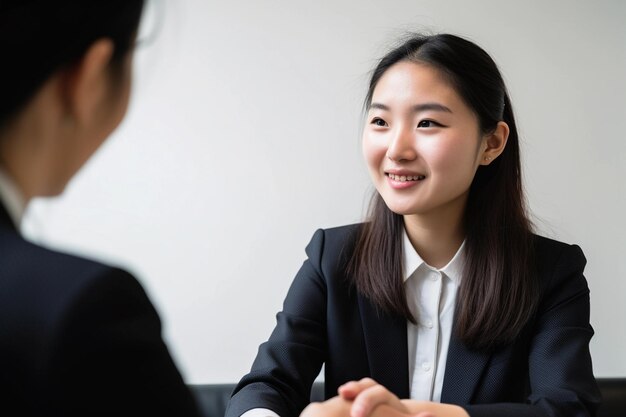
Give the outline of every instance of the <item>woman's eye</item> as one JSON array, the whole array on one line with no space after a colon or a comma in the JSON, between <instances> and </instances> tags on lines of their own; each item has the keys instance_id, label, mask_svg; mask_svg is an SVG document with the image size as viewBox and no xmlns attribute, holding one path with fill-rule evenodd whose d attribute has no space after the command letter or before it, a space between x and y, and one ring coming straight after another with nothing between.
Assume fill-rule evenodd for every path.
<instances>
[{"instance_id":1,"label":"woman's eye","mask_svg":"<svg viewBox=\"0 0 626 417\"><path fill-rule=\"evenodd\" d=\"M371 124L372 124L379 127L386 127L387 125L387 123L382 119L378 118L374 118L371 122Z\"/></svg>"},{"instance_id":2,"label":"woman's eye","mask_svg":"<svg viewBox=\"0 0 626 417\"><path fill-rule=\"evenodd\" d=\"M419 128L427 128L441 126L440 124L434 121L430 120L423 120L419 122L417 126Z\"/></svg>"}]
</instances>

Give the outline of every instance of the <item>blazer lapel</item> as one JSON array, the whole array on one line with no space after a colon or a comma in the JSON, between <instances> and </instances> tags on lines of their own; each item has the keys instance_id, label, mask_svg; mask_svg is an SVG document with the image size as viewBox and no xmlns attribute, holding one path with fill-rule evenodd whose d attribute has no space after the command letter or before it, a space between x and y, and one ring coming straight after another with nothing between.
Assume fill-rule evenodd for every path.
<instances>
[{"instance_id":1,"label":"blazer lapel","mask_svg":"<svg viewBox=\"0 0 626 417\"><path fill-rule=\"evenodd\" d=\"M362 321L369 368L372 378L395 394L400 398L409 398L408 354L406 322L404 318L387 314L380 311L367 299L361 295L357 295Z\"/></svg>"},{"instance_id":2,"label":"blazer lapel","mask_svg":"<svg viewBox=\"0 0 626 417\"><path fill-rule=\"evenodd\" d=\"M450 341L442 391L441 402L460 405L469 404L486 366L490 358L489 354L469 350L455 335L453 330Z\"/></svg>"}]
</instances>

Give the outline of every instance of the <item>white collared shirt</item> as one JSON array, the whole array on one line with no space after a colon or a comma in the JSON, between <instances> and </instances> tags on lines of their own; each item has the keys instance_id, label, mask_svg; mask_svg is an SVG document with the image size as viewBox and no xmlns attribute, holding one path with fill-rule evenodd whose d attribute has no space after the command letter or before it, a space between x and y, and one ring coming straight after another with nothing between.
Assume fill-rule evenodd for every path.
<instances>
[{"instance_id":1,"label":"white collared shirt","mask_svg":"<svg viewBox=\"0 0 626 417\"><path fill-rule=\"evenodd\" d=\"M403 242L405 290L409 308L417 321L417 325L407 321L408 356L411 399L440 402L450 339L453 325L456 295L462 274L464 242L459 248L454 256L447 265L440 269L432 267L425 263L413 247L405 230Z\"/></svg>"},{"instance_id":2,"label":"white collared shirt","mask_svg":"<svg viewBox=\"0 0 626 417\"><path fill-rule=\"evenodd\" d=\"M16 228L19 230L20 226L25 210L25 202L21 192L13 180L4 170L0 169L0 200L4 206L12 220Z\"/></svg>"}]
</instances>

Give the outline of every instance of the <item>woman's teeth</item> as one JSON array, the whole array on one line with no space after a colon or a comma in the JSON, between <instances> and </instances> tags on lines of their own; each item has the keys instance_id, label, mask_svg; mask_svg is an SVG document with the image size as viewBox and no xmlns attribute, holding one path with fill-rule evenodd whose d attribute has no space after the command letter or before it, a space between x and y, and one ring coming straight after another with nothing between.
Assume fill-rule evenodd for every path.
<instances>
[{"instance_id":1,"label":"woman's teeth","mask_svg":"<svg viewBox=\"0 0 626 417\"><path fill-rule=\"evenodd\" d=\"M401 175L387 174L392 180L401 182L410 181L417 181L425 179L425 176L421 175L413 176L407 176Z\"/></svg>"}]
</instances>

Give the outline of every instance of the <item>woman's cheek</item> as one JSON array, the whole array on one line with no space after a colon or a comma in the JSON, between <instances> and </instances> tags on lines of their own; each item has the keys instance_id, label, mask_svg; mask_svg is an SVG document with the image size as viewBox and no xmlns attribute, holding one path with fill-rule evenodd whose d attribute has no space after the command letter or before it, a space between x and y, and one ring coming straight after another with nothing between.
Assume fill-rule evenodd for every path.
<instances>
[{"instance_id":1,"label":"woman's cheek","mask_svg":"<svg viewBox=\"0 0 626 417\"><path fill-rule=\"evenodd\" d=\"M384 158L386 152L386 148L382 142L376 143L371 137L366 137L363 141L363 155L369 169L372 173L380 171L380 168Z\"/></svg>"}]
</instances>

